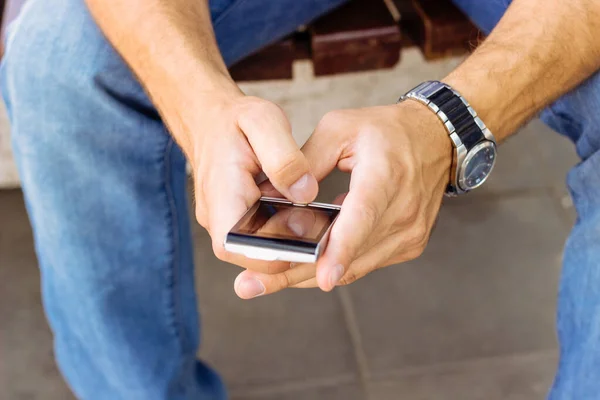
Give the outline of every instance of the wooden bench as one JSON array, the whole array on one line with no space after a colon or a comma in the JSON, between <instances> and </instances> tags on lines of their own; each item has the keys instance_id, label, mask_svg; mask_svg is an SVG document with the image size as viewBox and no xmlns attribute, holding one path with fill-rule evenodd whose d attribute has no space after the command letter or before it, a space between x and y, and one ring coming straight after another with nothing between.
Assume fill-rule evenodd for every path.
<instances>
[{"instance_id":1,"label":"wooden bench","mask_svg":"<svg viewBox=\"0 0 600 400\"><path fill-rule=\"evenodd\" d=\"M400 61L402 48L418 46L427 61L464 53L476 46L481 37L476 27L448 0L349 0L346 4L315 21L309 27L303 27L293 34L267 47L239 62L229 70L236 81L250 81L292 78L292 66L295 60L308 59L312 61L316 76L390 68ZM0 0L0 25L3 21L8 5L14 13L27 0Z\"/></svg>"},{"instance_id":2,"label":"wooden bench","mask_svg":"<svg viewBox=\"0 0 600 400\"><path fill-rule=\"evenodd\" d=\"M246 58L229 69L236 81L250 81L292 78L292 66L295 60L308 59L313 62L315 76L390 68L400 61L402 48L418 46L426 60L434 60L450 56L463 54L473 49L482 38L480 32L462 12L449 0L350 0L349 2L315 21L310 25Z\"/></svg>"}]
</instances>

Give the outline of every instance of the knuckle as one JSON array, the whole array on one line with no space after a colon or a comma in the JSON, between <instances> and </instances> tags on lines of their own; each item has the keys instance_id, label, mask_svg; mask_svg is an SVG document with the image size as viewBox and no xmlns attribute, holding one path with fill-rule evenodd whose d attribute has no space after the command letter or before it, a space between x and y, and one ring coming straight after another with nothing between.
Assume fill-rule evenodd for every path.
<instances>
[{"instance_id":1,"label":"knuckle","mask_svg":"<svg viewBox=\"0 0 600 400\"><path fill-rule=\"evenodd\" d=\"M427 229L424 224L417 224L412 228L410 236L409 243L412 248L418 248L424 250L428 242L429 237L429 233Z\"/></svg>"},{"instance_id":2,"label":"knuckle","mask_svg":"<svg viewBox=\"0 0 600 400\"><path fill-rule=\"evenodd\" d=\"M334 110L326 113L321 119L317 125L315 132L321 132L319 131L330 133L335 131L340 125L344 120L343 110Z\"/></svg>"},{"instance_id":3,"label":"knuckle","mask_svg":"<svg viewBox=\"0 0 600 400\"><path fill-rule=\"evenodd\" d=\"M412 249L406 253L405 258L407 261L410 260L414 260L420 257L423 253L425 249L424 245L423 247L416 247Z\"/></svg>"},{"instance_id":4,"label":"knuckle","mask_svg":"<svg viewBox=\"0 0 600 400\"><path fill-rule=\"evenodd\" d=\"M261 100L255 102L255 107L258 109L256 110L262 112L266 115L272 115L284 118L285 114L282 108L277 104L263 99L259 99Z\"/></svg>"},{"instance_id":5,"label":"knuckle","mask_svg":"<svg viewBox=\"0 0 600 400\"><path fill-rule=\"evenodd\" d=\"M360 278L359 277L356 273L349 270L348 269L338 284L343 286L348 285L358 280Z\"/></svg>"},{"instance_id":6,"label":"knuckle","mask_svg":"<svg viewBox=\"0 0 600 400\"><path fill-rule=\"evenodd\" d=\"M286 181L285 184L293 184L296 180L309 171L308 163L300 149L297 149L292 152L280 156L272 163L265 163L263 166L265 172L272 180L279 181Z\"/></svg>"},{"instance_id":7,"label":"knuckle","mask_svg":"<svg viewBox=\"0 0 600 400\"><path fill-rule=\"evenodd\" d=\"M362 221L369 224L373 224L377 222L381 217L381 213L378 208L374 205L366 202L359 207L355 207L353 211L359 221Z\"/></svg>"},{"instance_id":8,"label":"knuckle","mask_svg":"<svg viewBox=\"0 0 600 400\"><path fill-rule=\"evenodd\" d=\"M286 273L282 273L280 274L279 274L277 279L278 287L282 289L285 288L287 288L291 286L291 283L289 277Z\"/></svg>"},{"instance_id":9,"label":"knuckle","mask_svg":"<svg viewBox=\"0 0 600 400\"><path fill-rule=\"evenodd\" d=\"M273 116L280 118L285 116L283 109L276 104L267 100L252 96L246 96L241 103L238 119L239 123L243 125L249 125L258 126L262 125L267 118L273 118ZM286 120L285 117L281 120Z\"/></svg>"},{"instance_id":10,"label":"knuckle","mask_svg":"<svg viewBox=\"0 0 600 400\"><path fill-rule=\"evenodd\" d=\"M400 216L396 221L394 225L397 227L406 227L407 225L412 226L417 225L419 220L420 203L418 199L414 196L410 196L404 200L401 210L402 214Z\"/></svg>"}]
</instances>

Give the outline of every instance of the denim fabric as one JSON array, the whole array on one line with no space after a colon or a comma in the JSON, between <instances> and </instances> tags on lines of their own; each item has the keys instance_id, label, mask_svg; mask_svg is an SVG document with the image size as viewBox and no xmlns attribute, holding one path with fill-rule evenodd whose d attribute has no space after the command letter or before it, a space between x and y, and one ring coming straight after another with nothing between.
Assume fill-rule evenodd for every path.
<instances>
[{"instance_id":1,"label":"denim fabric","mask_svg":"<svg viewBox=\"0 0 600 400\"><path fill-rule=\"evenodd\" d=\"M0 78L12 125L13 144L35 237L42 278L43 298L47 316L55 337L55 351L60 370L77 396L84 399L221 399L226 397L222 382L215 373L195 359L200 337L194 285L190 228L185 191L185 161L141 87L92 21L82 0L29 0L18 20L11 26ZM579 217L566 246L559 300L558 330L561 348L559 369L549 398L554 399L593 399L600 391L600 289L600 130L600 78L598 74L543 112L542 119L550 126L573 140L583 161L570 172L567 180ZM228 64L293 30L343 0L278 0L267 3L255 0L213 0L210 5L218 43ZM504 12L506 1L454 0L485 30L490 31Z\"/></svg>"},{"instance_id":2,"label":"denim fabric","mask_svg":"<svg viewBox=\"0 0 600 400\"><path fill-rule=\"evenodd\" d=\"M174 399L223 399L227 396L220 378L196 358L200 337L193 271L192 243L186 192L185 159L135 78L92 21L83 0L29 0L10 30L0 80L12 125L13 146L33 227L41 272L44 307L55 338L55 352L59 368L77 397L84 399L133 400ZM220 48L228 64L286 34L332 7L342 0L280 0L268 2L252 0L215 0L210 3L213 22Z\"/></svg>"},{"instance_id":3,"label":"denim fabric","mask_svg":"<svg viewBox=\"0 0 600 400\"><path fill-rule=\"evenodd\" d=\"M566 244L558 300L557 328L560 346L559 366L549 398L553 400L600 399L600 115L600 73L596 73L578 88L564 96L541 113L541 119L550 127L571 139L575 145L582 162L569 171L567 182L578 216L577 222ZM506 10L507 1L454 0L484 31L490 32Z\"/></svg>"}]
</instances>

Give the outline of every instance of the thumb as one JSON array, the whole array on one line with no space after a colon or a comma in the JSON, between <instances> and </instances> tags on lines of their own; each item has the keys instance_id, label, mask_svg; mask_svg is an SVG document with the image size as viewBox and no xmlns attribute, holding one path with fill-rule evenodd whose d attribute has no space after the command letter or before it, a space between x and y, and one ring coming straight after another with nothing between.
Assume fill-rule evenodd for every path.
<instances>
[{"instance_id":1,"label":"thumb","mask_svg":"<svg viewBox=\"0 0 600 400\"><path fill-rule=\"evenodd\" d=\"M290 200L299 203L307 203L314 200L318 192L318 183L310 169L308 160L300 150L293 137L288 119L281 108L274 104L265 100L250 97L246 99L242 110L238 117L238 126L247 138L265 174L276 189Z\"/></svg>"},{"instance_id":2,"label":"thumb","mask_svg":"<svg viewBox=\"0 0 600 400\"><path fill-rule=\"evenodd\" d=\"M340 213L332 228L324 255L317 261L317 283L322 290L328 291L333 289L346 274L349 268L363 251L366 244L372 237L388 205L387 197L381 194L384 183L372 177L370 168L357 167L353 170L349 192L343 201Z\"/></svg>"},{"instance_id":3,"label":"thumb","mask_svg":"<svg viewBox=\"0 0 600 400\"><path fill-rule=\"evenodd\" d=\"M322 180L332 172L337 166L344 148L349 141L343 136L351 133L351 129L347 126L345 118L341 115L341 111L334 111L325 115L316 127L309 139L301 149L307 159L313 173L318 181Z\"/></svg>"}]
</instances>

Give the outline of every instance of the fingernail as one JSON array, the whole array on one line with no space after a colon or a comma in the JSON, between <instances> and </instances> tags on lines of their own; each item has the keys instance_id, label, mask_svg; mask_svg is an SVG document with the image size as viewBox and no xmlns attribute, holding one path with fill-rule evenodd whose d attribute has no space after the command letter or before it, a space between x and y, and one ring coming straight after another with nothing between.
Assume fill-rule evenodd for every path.
<instances>
[{"instance_id":1,"label":"fingernail","mask_svg":"<svg viewBox=\"0 0 600 400\"><path fill-rule=\"evenodd\" d=\"M297 267L299 264L300 263L292 262L290 264L290 269L293 268Z\"/></svg>"},{"instance_id":2,"label":"fingernail","mask_svg":"<svg viewBox=\"0 0 600 400\"><path fill-rule=\"evenodd\" d=\"M294 201L302 203L306 203L311 201L313 197L313 193L318 185L316 180L312 174L308 173L304 175L293 184L291 185L290 189L290 193L292 196Z\"/></svg>"},{"instance_id":3,"label":"fingernail","mask_svg":"<svg viewBox=\"0 0 600 400\"><path fill-rule=\"evenodd\" d=\"M332 288L336 286L339 282L344 274L344 269L342 265L338 264L331 268L329 275L329 281L330 285Z\"/></svg>"},{"instance_id":4,"label":"fingernail","mask_svg":"<svg viewBox=\"0 0 600 400\"><path fill-rule=\"evenodd\" d=\"M262 282L254 278L250 278L244 279L238 284L238 294L239 296L247 299L256 297L261 295L265 293L266 289Z\"/></svg>"}]
</instances>

